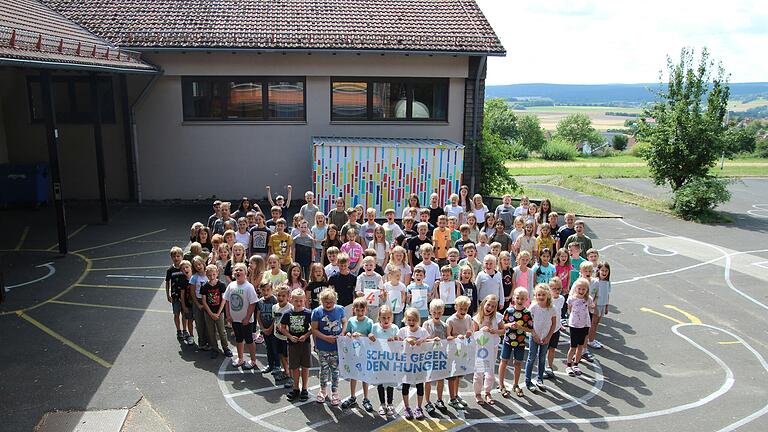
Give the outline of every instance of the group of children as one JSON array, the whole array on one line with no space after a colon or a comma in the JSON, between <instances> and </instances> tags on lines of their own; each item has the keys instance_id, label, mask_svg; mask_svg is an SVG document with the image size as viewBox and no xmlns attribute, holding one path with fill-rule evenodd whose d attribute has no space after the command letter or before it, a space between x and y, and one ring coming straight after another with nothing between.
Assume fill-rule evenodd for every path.
<instances>
[{"instance_id":1,"label":"group of children","mask_svg":"<svg viewBox=\"0 0 768 432\"><path fill-rule=\"evenodd\" d=\"M175 246L171 251L172 264L166 274L166 290L179 340L193 346L195 328L200 349L232 357L226 327L231 327L238 352L231 365L245 369L256 368L256 344L264 343L268 360L260 371L289 388L288 401L308 401L307 381L313 351L320 365L320 387L315 400L346 409L356 404L357 382L350 381L351 396L342 401L338 394L339 368L337 337L341 335L417 344L444 339L469 338L480 331L501 341L492 347L491 358L499 356L498 389L503 397L510 397L505 378L510 358L513 364L513 393L524 396L518 381L525 365L525 386L530 392L545 391L544 379L554 379L554 358L561 334L567 330L570 340L565 371L568 376L581 376L580 359L594 360L588 348L602 348L595 337L600 318L608 312L610 289L610 265L601 261L584 230L584 223L568 212L561 228L548 200L543 200L539 209L524 196L519 207L511 206L511 196L503 196L503 203L491 214L478 194L470 199L464 186L445 208L439 207L434 193L427 208L418 207L418 197L411 196L400 227L394 220L395 210L385 210L386 222L377 224L375 208L365 211L366 223L357 223L362 210L346 207L341 196L327 217L315 206L312 192L305 193L306 203L295 217L291 235L282 216L286 200L278 196L268 220L244 198L234 220L229 204L216 201L207 225L196 223L192 228L188 253ZM411 385L401 384L405 419L420 419L436 410L463 409L468 405L459 394L460 375L448 379L449 404L443 402L444 380L416 384L417 404L412 410L408 396ZM495 404L491 392L496 382L495 367L482 367L472 376L476 404ZM394 416L393 393L398 383L377 386L380 416ZM373 412L366 382L362 384L364 410ZM431 397L433 385L438 396L433 404ZM244 351L247 347L250 357L246 362ZM338 229L343 215L347 221Z\"/></svg>"}]
</instances>

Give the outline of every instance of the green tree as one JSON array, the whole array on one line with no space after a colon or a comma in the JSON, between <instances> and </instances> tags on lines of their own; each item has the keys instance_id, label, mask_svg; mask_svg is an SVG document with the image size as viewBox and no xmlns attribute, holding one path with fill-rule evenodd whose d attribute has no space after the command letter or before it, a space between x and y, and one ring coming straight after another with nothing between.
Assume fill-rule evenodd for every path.
<instances>
[{"instance_id":1,"label":"green tree","mask_svg":"<svg viewBox=\"0 0 768 432\"><path fill-rule=\"evenodd\" d=\"M535 115L527 114L519 117L517 122L518 136L517 141L523 145L528 149L534 151L538 151L546 141L544 130L541 128L539 118Z\"/></svg>"},{"instance_id":2,"label":"green tree","mask_svg":"<svg viewBox=\"0 0 768 432\"><path fill-rule=\"evenodd\" d=\"M511 150L510 142L496 134L491 133L487 127L483 127L482 141L478 147L478 156L481 166L480 187L482 195L489 195L498 194L510 190L517 190L518 186L515 180L505 165Z\"/></svg>"},{"instance_id":3,"label":"green tree","mask_svg":"<svg viewBox=\"0 0 768 432\"><path fill-rule=\"evenodd\" d=\"M623 151L627 146L628 142L628 138L626 135L622 134L618 134L613 136L612 145L615 150L619 151Z\"/></svg>"},{"instance_id":4,"label":"green tree","mask_svg":"<svg viewBox=\"0 0 768 432\"><path fill-rule=\"evenodd\" d=\"M735 156L740 153L750 153L754 151L757 141L757 132L752 128L736 126L735 125L728 128L723 135L724 142L723 143L724 149L726 156L731 157Z\"/></svg>"},{"instance_id":5,"label":"green tree","mask_svg":"<svg viewBox=\"0 0 768 432\"><path fill-rule=\"evenodd\" d=\"M667 61L668 77L667 89L657 93L660 100L645 110L639 126L639 137L651 145L645 156L654 182L659 185L668 183L675 192L692 179L706 177L711 167L715 164L723 149L725 127L723 122L727 109L729 94L728 79L721 64L710 61L708 52L704 48L697 66L692 49L682 49L679 63L674 63L670 57ZM713 69L716 75L710 74Z\"/></svg>"},{"instance_id":6,"label":"green tree","mask_svg":"<svg viewBox=\"0 0 768 432\"><path fill-rule=\"evenodd\" d=\"M599 133L592 125L589 116L583 113L575 113L564 118L556 125L556 135L575 145L587 142L594 145L603 142L603 138Z\"/></svg>"},{"instance_id":7,"label":"green tree","mask_svg":"<svg viewBox=\"0 0 768 432\"><path fill-rule=\"evenodd\" d=\"M485 102L484 110L483 129L491 134L496 135L506 140L514 140L518 135L517 117L510 107L506 100L499 98L492 98Z\"/></svg>"}]
</instances>

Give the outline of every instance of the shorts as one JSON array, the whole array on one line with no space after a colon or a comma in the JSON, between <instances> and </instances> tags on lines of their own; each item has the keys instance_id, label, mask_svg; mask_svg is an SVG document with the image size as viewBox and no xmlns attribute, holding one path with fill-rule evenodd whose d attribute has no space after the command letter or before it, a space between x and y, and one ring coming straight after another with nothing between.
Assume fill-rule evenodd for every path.
<instances>
[{"instance_id":1,"label":"shorts","mask_svg":"<svg viewBox=\"0 0 768 432\"><path fill-rule=\"evenodd\" d=\"M287 340L285 340L275 337L275 349L280 356L284 357L288 357Z\"/></svg>"},{"instance_id":2,"label":"shorts","mask_svg":"<svg viewBox=\"0 0 768 432\"><path fill-rule=\"evenodd\" d=\"M501 358L504 360L508 360L514 355L514 361L518 362L522 362L524 358L525 352L525 345L521 346L513 347L511 345L504 343L502 349Z\"/></svg>"},{"instance_id":3,"label":"shorts","mask_svg":"<svg viewBox=\"0 0 768 432\"><path fill-rule=\"evenodd\" d=\"M178 299L173 299L172 302L172 306L173 314L176 315L180 314L182 311L181 301Z\"/></svg>"},{"instance_id":4,"label":"shorts","mask_svg":"<svg viewBox=\"0 0 768 432\"><path fill-rule=\"evenodd\" d=\"M548 344L548 348L553 348L551 349L557 348L559 341L561 332L559 330L555 332L552 335Z\"/></svg>"},{"instance_id":5,"label":"shorts","mask_svg":"<svg viewBox=\"0 0 768 432\"><path fill-rule=\"evenodd\" d=\"M589 331L589 327L576 328L570 327L570 347L577 347L584 344Z\"/></svg>"},{"instance_id":6,"label":"shorts","mask_svg":"<svg viewBox=\"0 0 768 432\"><path fill-rule=\"evenodd\" d=\"M297 369L301 367L308 368L311 366L310 340L308 339L303 342L288 345L288 357L289 369Z\"/></svg>"},{"instance_id":7,"label":"shorts","mask_svg":"<svg viewBox=\"0 0 768 432\"><path fill-rule=\"evenodd\" d=\"M236 343L240 343L253 344L253 337L252 326L250 323L244 326L241 322L237 321L233 321L232 326L235 337Z\"/></svg>"}]
</instances>

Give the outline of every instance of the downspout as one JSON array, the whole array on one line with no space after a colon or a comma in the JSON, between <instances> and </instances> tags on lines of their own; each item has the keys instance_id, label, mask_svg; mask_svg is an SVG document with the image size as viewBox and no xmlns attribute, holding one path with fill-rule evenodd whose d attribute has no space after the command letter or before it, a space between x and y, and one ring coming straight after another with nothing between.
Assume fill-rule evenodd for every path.
<instances>
[{"instance_id":1,"label":"downspout","mask_svg":"<svg viewBox=\"0 0 768 432\"><path fill-rule=\"evenodd\" d=\"M486 62L487 56L482 56L476 73L473 100L472 125L472 134L473 148L471 160L471 179L472 191L476 194L476 164L478 137L477 119L478 115L479 87L480 77Z\"/></svg>"},{"instance_id":2,"label":"downspout","mask_svg":"<svg viewBox=\"0 0 768 432\"><path fill-rule=\"evenodd\" d=\"M133 148L133 165L134 173L133 173L136 184L136 195L138 204L141 204L143 199L142 194L141 178L139 174L139 151L138 138L136 119L136 109L144 99L157 80L162 74L162 70L160 73L153 75L149 82L145 86L130 108L130 121L132 130Z\"/></svg>"}]
</instances>

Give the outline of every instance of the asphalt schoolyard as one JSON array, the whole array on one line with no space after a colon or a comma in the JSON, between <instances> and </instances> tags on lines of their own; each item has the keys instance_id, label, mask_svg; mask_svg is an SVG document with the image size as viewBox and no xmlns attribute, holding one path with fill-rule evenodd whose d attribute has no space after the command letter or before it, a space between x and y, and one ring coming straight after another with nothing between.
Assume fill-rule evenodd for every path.
<instances>
[{"instance_id":1,"label":"asphalt schoolyard","mask_svg":"<svg viewBox=\"0 0 768 432\"><path fill-rule=\"evenodd\" d=\"M556 190L621 215L624 219L586 219L588 232L603 258L611 263L613 289L610 312L600 327L598 339L605 345L580 379L563 375L567 338L562 339L556 362L557 379L547 382L550 391L505 399L495 392L495 407L474 405L470 379L461 383L462 396L471 403L464 413L452 409L422 422L408 422L399 417L385 420L358 407L347 411L313 402L290 404L269 377L233 369L225 358L210 359L208 353L178 344L168 303L162 289L170 246L185 245L191 223L208 217L209 206L153 205L115 205L109 225L99 224L96 205L76 204L68 208L71 254L62 258L50 248L56 243L55 224L51 209L2 211L7 233L0 241L0 255L7 288L6 302L0 305L0 372L0 430L31 430L44 413L55 410L93 410L132 407L140 400L147 401L170 430L185 431L210 429L231 430L356 430L499 430L502 423L519 429L582 429L765 430L768 425L768 379L766 313L768 306L768 181L758 179L736 194L728 211L745 216L733 224L702 226L560 189ZM317 372L313 371L309 387L318 387ZM343 398L349 392L347 384L341 384ZM259 361L264 360L263 347L259 346ZM373 389L371 399L379 406Z\"/></svg>"}]
</instances>

